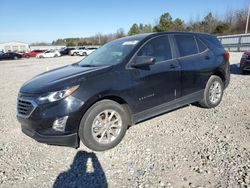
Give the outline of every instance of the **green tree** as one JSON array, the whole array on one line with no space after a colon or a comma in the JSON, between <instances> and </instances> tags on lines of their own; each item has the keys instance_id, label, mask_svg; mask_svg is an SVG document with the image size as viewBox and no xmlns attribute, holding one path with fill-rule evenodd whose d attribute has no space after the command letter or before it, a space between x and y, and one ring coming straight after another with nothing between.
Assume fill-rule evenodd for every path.
<instances>
[{"instance_id":1,"label":"green tree","mask_svg":"<svg viewBox=\"0 0 250 188\"><path fill-rule=\"evenodd\" d=\"M208 33L212 33L215 29L218 22L218 21L213 15L210 11L204 18L202 22L201 21L202 28L203 26L203 31Z\"/></svg>"},{"instance_id":2,"label":"green tree","mask_svg":"<svg viewBox=\"0 0 250 188\"><path fill-rule=\"evenodd\" d=\"M134 24L133 24L128 33L128 35L133 35L141 33L139 31L139 27L136 23Z\"/></svg>"},{"instance_id":3,"label":"green tree","mask_svg":"<svg viewBox=\"0 0 250 188\"><path fill-rule=\"evenodd\" d=\"M184 31L185 30L185 26L184 21L178 18L174 20L173 25L173 30L176 31Z\"/></svg>"},{"instance_id":4,"label":"green tree","mask_svg":"<svg viewBox=\"0 0 250 188\"><path fill-rule=\"evenodd\" d=\"M218 25L217 25L213 32L213 34L224 34L229 28L229 27L226 23L222 23Z\"/></svg>"},{"instance_id":5,"label":"green tree","mask_svg":"<svg viewBox=\"0 0 250 188\"><path fill-rule=\"evenodd\" d=\"M171 15L167 12L168 13L163 13L165 14L161 15L159 23L155 26L154 25L153 31L159 32L172 30L174 25L174 23L173 23Z\"/></svg>"}]
</instances>

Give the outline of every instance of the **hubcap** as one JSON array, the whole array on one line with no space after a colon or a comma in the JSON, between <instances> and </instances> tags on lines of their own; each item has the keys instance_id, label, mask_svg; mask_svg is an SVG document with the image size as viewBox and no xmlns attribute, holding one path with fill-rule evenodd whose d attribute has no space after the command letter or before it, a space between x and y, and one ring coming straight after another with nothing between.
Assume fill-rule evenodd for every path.
<instances>
[{"instance_id":1,"label":"hubcap","mask_svg":"<svg viewBox=\"0 0 250 188\"><path fill-rule=\"evenodd\" d=\"M214 104L218 102L220 100L222 93L222 88L221 84L217 81L213 82L209 89L209 98L210 102Z\"/></svg>"},{"instance_id":2,"label":"hubcap","mask_svg":"<svg viewBox=\"0 0 250 188\"><path fill-rule=\"evenodd\" d=\"M92 127L92 135L94 139L98 142L102 144L108 144L114 141L119 135L121 131L122 124L122 120L119 114L119 113L114 110L104 110L96 116L93 122Z\"/></svg>"}]
</instances>

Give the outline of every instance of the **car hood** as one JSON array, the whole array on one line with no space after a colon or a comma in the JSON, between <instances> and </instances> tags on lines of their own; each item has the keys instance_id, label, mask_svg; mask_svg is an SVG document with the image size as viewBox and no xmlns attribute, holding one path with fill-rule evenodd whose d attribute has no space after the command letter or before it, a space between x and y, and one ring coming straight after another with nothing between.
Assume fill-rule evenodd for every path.
<instances>
[{"instance_id":1,"label":"car hood","mask_svg":"<svg viewBox=\"0 0 250 188\"><path fill-rule=\"evenodd\" d=\"M21 87L20 92L23 93L37 94L55 91L61 90L71 86L76 85L85 80L88 76L95 75L108 71L111 67L112 66L98 67L81 67L77 65L70 65L59 68L40 74L28 81Z\"/></svg>"}]
</instances>

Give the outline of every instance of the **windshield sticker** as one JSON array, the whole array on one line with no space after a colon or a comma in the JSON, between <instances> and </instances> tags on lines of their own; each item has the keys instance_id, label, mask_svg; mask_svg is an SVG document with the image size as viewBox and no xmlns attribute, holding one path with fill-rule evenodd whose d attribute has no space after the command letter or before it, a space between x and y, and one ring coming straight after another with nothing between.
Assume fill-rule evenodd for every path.
<instances>
[{"instance_id":1,"label":"windshield sticker","mask_svg":"<svg viewBox=\"0 0 250 188\"><path fill-rule=\"evenodd\" d=\"M135 40L133 41L127 41L121 44L124 45L134 45L138 43L140 41Z\"/></svg>"}]
</instances>

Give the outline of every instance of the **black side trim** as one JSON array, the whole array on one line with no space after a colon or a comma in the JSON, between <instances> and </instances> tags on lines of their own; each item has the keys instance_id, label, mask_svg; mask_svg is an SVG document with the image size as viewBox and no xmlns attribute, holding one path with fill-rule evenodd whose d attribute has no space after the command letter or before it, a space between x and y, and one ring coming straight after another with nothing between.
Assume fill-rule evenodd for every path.
<instances>
[{"instance_id":1,"label":"black side trim","mask_svg":"<svg viewBox=\"0 0 250 188\"><path fill-rule=\"evenodd\" d=\"M42 135L37 132L34 132L27 129L22 126L22 132L28 136L36 140L37 142L49 144L49 145L66 146L76 148L80 147L79 146L79 139L77 133L70 134L66 135Z\"/></svg>"},{"instance_id":2,"label":"black side trim","mask_svg":"<svg viewBox=\"0 0 250 188\"><path fill-rule=\"evenodd\" d=\"M196 102L202 99L204 94L204 90L203 90L187 95L174 100L157 106L143 111L136 114L134 114L134 123L137 123L142 121L156 116L164 113L178 108L191 103Z\"/></svg>"}]
</instances>

